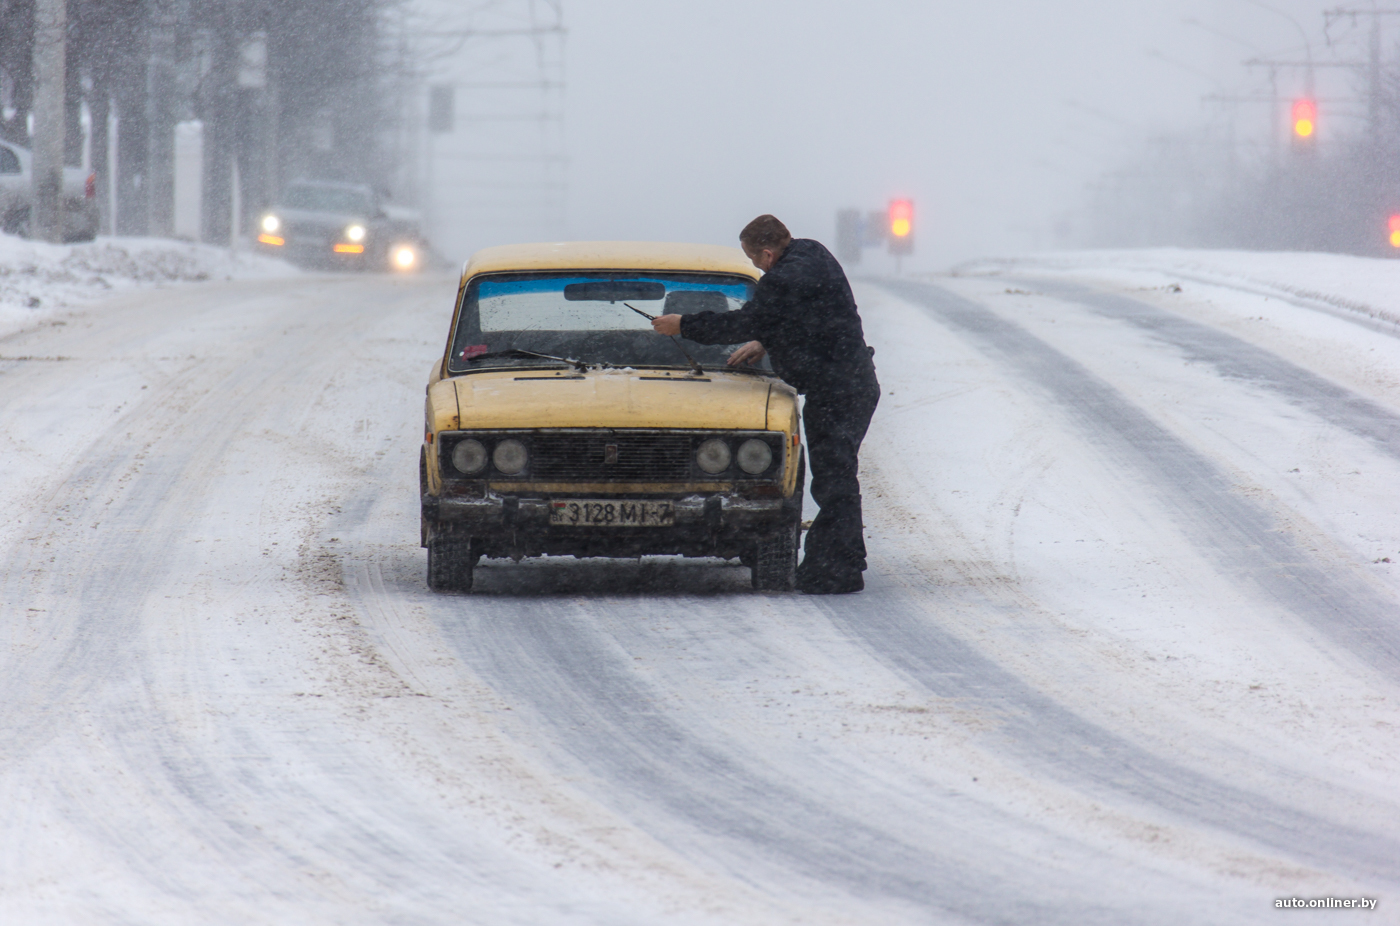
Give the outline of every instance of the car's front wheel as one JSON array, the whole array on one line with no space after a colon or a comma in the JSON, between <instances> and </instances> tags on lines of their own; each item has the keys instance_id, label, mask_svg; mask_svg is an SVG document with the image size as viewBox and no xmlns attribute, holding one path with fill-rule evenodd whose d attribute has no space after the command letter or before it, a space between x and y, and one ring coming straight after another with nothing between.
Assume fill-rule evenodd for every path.
<instances>
[{"instance_id":1,"label":"car's front wheel","mask_svg":"<svg viewBox=\"0 0 1400 926\"><path fill-rule=\"evenodd\" d=\"M751 570L752 584L755 589L771 591L791 591L795 586L798 557L798 540L800 527L799 523L789 523L774 533L758 541Z\"/></svg>"},{"instance_id":2,"label":"car's front wheel","mask_svg":"<svg viewBox=\"0 0 1400 926\"><path fill-rule=\"evenodd\" d=\"M474 566L477 557L472 554L470 540L435 538L427 542L427 579L429 587L436 591L468 591L472 587Z\"/></svg>"},{"instance_id":3,"label":"car's front wheel","mask_svg":"<svg viewBox=\"0 0 1400 926\"><path fill-rule=\"evenodd\" d=\"M785 522L782 528L769 537L760 539L746 564L750 565L752 586L758 590L791 591L795 586L805 489L806 470L804 449L799 456L797 481L794 493L784 504Z\"/></svg>"}]
</instances>

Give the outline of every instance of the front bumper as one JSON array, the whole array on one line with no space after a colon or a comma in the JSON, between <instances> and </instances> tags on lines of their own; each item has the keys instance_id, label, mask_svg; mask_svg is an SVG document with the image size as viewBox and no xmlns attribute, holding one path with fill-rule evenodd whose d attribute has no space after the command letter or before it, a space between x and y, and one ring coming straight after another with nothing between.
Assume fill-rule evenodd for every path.
<instances>
[{"instance_id":1,"label":"front bumper","mask_svg":"<svg viewBox=\"0 0 1400 926\"><path fill-rule=\"evenodd\" d=\"M482 529L531 528L560 531L569 529L550 524L550 499L489 494L480 498L423 496L423 515L430 520ZM704 496L696 495L671 500L675 510L675 528L703 527L708 530L747 530L772 525L781 519L785 504L782 498L754 499L726 494ZM667 527L637 528L648 533L663 532L673 528ZM621 531L625 528L606 528Z\"/></svg>"},{"instance_id":2,"label":"front bumper","mask_svg":"<svg viewBox=\"0 0 1400 926\"><path fill-rule=\"evenodd\" d=\"M344 243L337 240L273 235L259 235L256 241L257 248L265 253L280 256L294 263L306 266L331 267L364 267L370 260L368 247L361 245L362 250L357 252L336 252L335 245Z\"/></svg>"},{"instance_id":3,"label":"front bumper","mask_svg":"<svg viewBox=\"0 0 1400 926\"><path fill-rule=\"evenodd\" d=\"M473 547L488 556L574 555L579 556L633 556L649 554L733 557L747 555L755 540L788 526L795 520L790 501L779 497L755 499L728 493L686 496L670 499L675 509L673 525L650 527L575 527L550 524L551 498L502 495L488 492L484 497L422 496L423 543L438 536L472 539Z\"/></svg>"}]
</instances>

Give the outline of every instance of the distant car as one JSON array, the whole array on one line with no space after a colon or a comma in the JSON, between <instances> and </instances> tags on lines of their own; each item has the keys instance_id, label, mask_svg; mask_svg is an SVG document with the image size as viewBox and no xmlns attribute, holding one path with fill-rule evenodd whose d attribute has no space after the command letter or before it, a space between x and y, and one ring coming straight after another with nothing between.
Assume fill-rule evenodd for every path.
<instances>
[{"instance_id":1,"label":"distant car","mask_svg":"<svg viewBox=\"0 0 1400 926\"><path fill-rule=\"evenodd\" d=\"M33 191L32 154L28 149L8 142L0 141L0 230L28 238L32 233L34 204ZM96 194L96 176L79 168L65 167L63 171L63 241L92 241L99 231L100 215Z\"/></svg>"},{"instance_id":2,"label":"distant car","mask_svg":"<svg viewBox=\"0 0 1400 926\"><path fill-rule=\"evenodd\" d=\"M416 214L386 206L372 188L366 185L323 181L299 181L288 184L280 203L259 218L257 241L264 250L280 254L301 265L363 269L409 271L419 269L427 251Z\"/></svg>"},{"instance_id":3,"label":"distant car","mask_svg":"<svg viewBox=\"0 0 1400 926\"><path fill-rule=\"evenodd\" d=\"M615 242L522 245L486 249L474 255L463 270L445 354L431 369L427 387L425 435L420 458L422 545L428 549L427 583L434 589L470 589L478 558L531 556L632 557L650 554L737 558L750 567L755 589L790 590L795 581L805 468L796 393L767 367L727 367L730 349L659 336L642 315L736 310L751 298L759 274L740 250L719 246Z\"/></svg>"}]
</instances>

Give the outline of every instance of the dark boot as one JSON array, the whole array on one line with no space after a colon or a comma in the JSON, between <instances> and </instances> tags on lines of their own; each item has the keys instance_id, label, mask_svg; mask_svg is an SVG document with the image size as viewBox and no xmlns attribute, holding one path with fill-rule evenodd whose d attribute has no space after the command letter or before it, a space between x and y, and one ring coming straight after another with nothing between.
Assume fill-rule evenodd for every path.
<instances>
[{"instance_id":1,"label":"dark boot","mask_svg":"<svg viewBox=\"0 0 1400 926\"><path fill-rule=\"evenodd\" d=\"M861 591L864 587L863 577L860 571L848 571L838 572L811 570L804 573L799 565L796 589L805 594L845 594Z\"/></svg>"}]
</instances>

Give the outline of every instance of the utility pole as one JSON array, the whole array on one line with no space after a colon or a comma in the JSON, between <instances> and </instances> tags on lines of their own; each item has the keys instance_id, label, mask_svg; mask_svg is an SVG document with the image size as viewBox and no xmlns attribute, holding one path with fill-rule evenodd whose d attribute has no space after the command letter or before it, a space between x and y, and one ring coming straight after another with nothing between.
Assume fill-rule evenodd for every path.
<instances>
[{"instance_id":1,"label":"utility pole","mask_svg":"<svg viewBox=\"0 0 1400 926\"><path fill-rule=\"evenodd\" d=\"M1381 129L1381 110L1380 106L1381 92L1381 36L1380 17L1373 17L1369 47L1368 78L1368 122L1373 144L1379 140Z\"/></svg>"},{"instance_id":2,"label":"utility pole","mask_svg":"<svg viewBox=\"0 0 1400 926\"><path fill-rule=\"evenodd\" d=\"M1368 80L1368 115L1373 146L1380 146L1382 111L1382 70L1381 65L1382 43L1381 25L1383 17L1400 16L1400 9L1365 9L1340 7L1334 10L1324 12L1325 31L1329 31L1333 23L1341 19L1348 18L1355 24L1359 17L1371 17L1371 27L1369 42L1369 59L1366 65Z\"/></svg>"},{"instance_id":3,"label":"utility pole","mask_svg":"<svg viewBox=\"0 0 1400 926\"><path fill-rule=\"evenodd\" d=\"M34 209L31 218L33 234L37 239L60 243L63 236L62 196L65 132L66 44L67 25L66 0L36 0L33 55L34 91L33 188Z\"/></svg>"},{"instance_id":4,"label":"utility pole","mask_svg":"<svg viewBox=\"0 0 1400 926\"><path fill-rule=\"evenodd\" d=\"M146 106L147 154L145 172L145 192L147 204L147 235L169 237L173 231L174 195L174 96L175 18L173 0L147 0L147 27L149 31L149 62L147 66Z\"/></svg>"}]
</instances>

